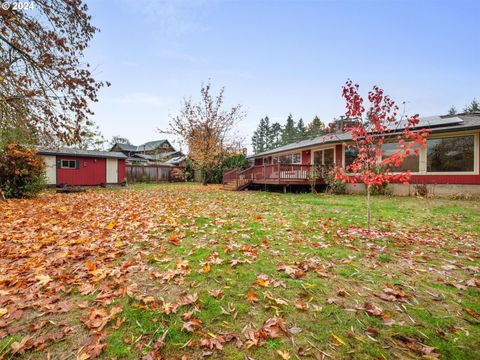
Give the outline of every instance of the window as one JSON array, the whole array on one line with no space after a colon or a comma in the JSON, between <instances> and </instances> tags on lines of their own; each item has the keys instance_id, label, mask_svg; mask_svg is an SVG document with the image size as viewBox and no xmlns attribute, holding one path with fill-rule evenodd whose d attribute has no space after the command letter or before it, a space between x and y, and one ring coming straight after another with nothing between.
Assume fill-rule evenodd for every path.
<instances>
[{"instance_id":1,"label":"window","mask_svg":"<svg viewBox=\"0 0 480 360\"><path fill-rule=\"evenodd\" d=\"M61 160L61 168L64 169L77 169L77 161L75 160Z\"/></svg>"},{"instance_id":2,"label":"window","mask_svg":"<svg viewBox=\"0 0 480 360\"><path fill-rule=\"evenodd\" d=\"M335 163L334 158L335 156L333 147L328 149L320 150L314 152L314 164L317 165L332 165Z\"/></svg>"},{"instance_id":3,"label":"window","mask_svg":"<svg viewBox=\"0 0 480 360\"><path fill-rule=\"evenodd\" d=\"M403 158L402 164L398 167L391 167L391 170L395 172L396 171L401 172L409 170L412 172L419 172L420 164L420 156L419 158L420 145L417 145L410 148L410 155ZM398 143L386 143L382 145L382 158L385 159L391 156L399 151L398 147ZM415 154L415 148L418 151Z\"/></svg>"},{"instance_id":4,"label":"window","mask_svg":"<svg viewBox=\"0 0 480 360\"><path fill-rule=\"evenodd\" d=\"M352 164L356 158L358 154L358 150L352 147L347 146L345 149L345 167L346 167Z\"/></svg>"},{"instance_id":5,"label":"window","mask_svg":"<svg viewBox=\"0 0 480 360\"><path fill-rule=\"evenodd\" d=\"M468 172L474 171L474 135L469 135L467 136L462 136L427 140L427 172Z\"/></svg>"},{"instance_id":6,"label":"window","mask_svg":"<svg viewBox=\"0 0 480 360\"><path fill-rule=\"evenodd\" d=\"M281 164L300 164L301 162L301 154L299 153L295 153L297 154L292 154L284 155L279 157L279 160Z\"/></svg>"}]
</instances>

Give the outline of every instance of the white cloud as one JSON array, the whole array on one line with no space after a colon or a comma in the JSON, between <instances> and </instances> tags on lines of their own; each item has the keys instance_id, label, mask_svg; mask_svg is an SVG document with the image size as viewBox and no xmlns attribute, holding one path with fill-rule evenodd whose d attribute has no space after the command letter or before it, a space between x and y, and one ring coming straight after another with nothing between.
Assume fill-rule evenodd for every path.
<instances>
[{"instance_id":1,"label":"white cloud","mask_svg":"<svg viewBox=\"0 0 480 360\"><path fill-rule=\"evenodd\" d=\"M200 19L203 13L201 9L207 2L204 0L191 0L187 1L183 0L121 0L132 11L142 16L145 22L153 26L163 32L170 35L182 35L193 32L200 31L203 27Z\"/></svg>"},{"instance_id":2,"label":"white cloud","mask_svg":"<svg viewBox=\"0 0 480 360\"><path fill-rule=\"evenodd\" d=\"M147 105L159 107L166 107L169 103L169 99L158 95L141 92L133 92L135 93L124 94L126 95L105 97L101 100L107 103L129 105Z\"/></svg>"}]
</instances>

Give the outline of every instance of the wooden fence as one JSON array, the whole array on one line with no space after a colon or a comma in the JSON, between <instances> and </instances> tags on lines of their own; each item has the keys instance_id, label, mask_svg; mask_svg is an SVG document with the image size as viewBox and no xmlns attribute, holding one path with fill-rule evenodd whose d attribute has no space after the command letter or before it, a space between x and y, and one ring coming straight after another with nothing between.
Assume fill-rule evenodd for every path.
<instances>
[{"instance_id":1,"label":"wooden fence","mask_svg":"<svg viewBox=\"0 0 480 360\"><path fill-rule=\"evenodd\" d=\"M129 183L142 182L168 182L172 180L171 175L171 171L174 169L179 169L184 170L184 167L179 167L163 165L150 165L146 166L140 165L126 165L126 178Z\"/></svg>"}]
</instances>

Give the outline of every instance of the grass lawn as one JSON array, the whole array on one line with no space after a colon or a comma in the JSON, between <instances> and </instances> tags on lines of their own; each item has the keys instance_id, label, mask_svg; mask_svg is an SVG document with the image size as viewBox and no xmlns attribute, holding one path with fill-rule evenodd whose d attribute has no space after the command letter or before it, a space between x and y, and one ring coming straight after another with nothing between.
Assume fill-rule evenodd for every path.
<instances>
[{"instance_id":1,"label":"grass lawn","mask_svg":"<svg viewBox=\"0 0 480 360\"><path fill-rule=\"evenodd\" d=\"M389 197L375 197L373 201L374 228L370 235L365 232L365 198L361 196L339 196L253 192L224 192L217 186L168 184L164 185L139 185L123 189L101 189L75 194L46 193L35 199L11 200L0 204L0 358L53 359L123 358L128 359L195 359L209 356L213 359L406 359L413 358L480 359L480 205L478 201Z\"/></svg>"}]
</instances>

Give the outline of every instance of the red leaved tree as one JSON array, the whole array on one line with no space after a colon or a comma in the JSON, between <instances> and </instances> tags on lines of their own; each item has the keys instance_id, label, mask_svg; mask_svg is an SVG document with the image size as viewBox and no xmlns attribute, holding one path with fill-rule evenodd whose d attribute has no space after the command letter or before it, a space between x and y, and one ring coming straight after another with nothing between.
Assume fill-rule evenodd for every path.
<instances>
[{"instance_id":1,"label":"red leaved tree","mask_svg":"<svg viewBox=\"0 0 480 360\"><path fill-rule=\"evenodd\" d=\"M353 144L346 145L356 150L357 155L353 162L344 169L338 166L334 170L336 179L346 183L360 183L365 185L367 194L367 228L370 232L371 214L371 197L372 189L383 187L393 182L408 184L411 176L410 171L399 170L405 158L413 154L418 155L418 146L425 147L428 131L424 129L418 129L419 121L419 115L408 116L398 113L399 108L389 96L385 95L383 90L376 85L368 94L369 108L365 109L363 99L359 93L359 86L348 80L343 88L342 95L346 102L346 117L351 120L344 130L351 133ZM382 157L382 145L387 142L393 142L397 144L394 153L386 157Z\"/></svg>"}]
</instances>

